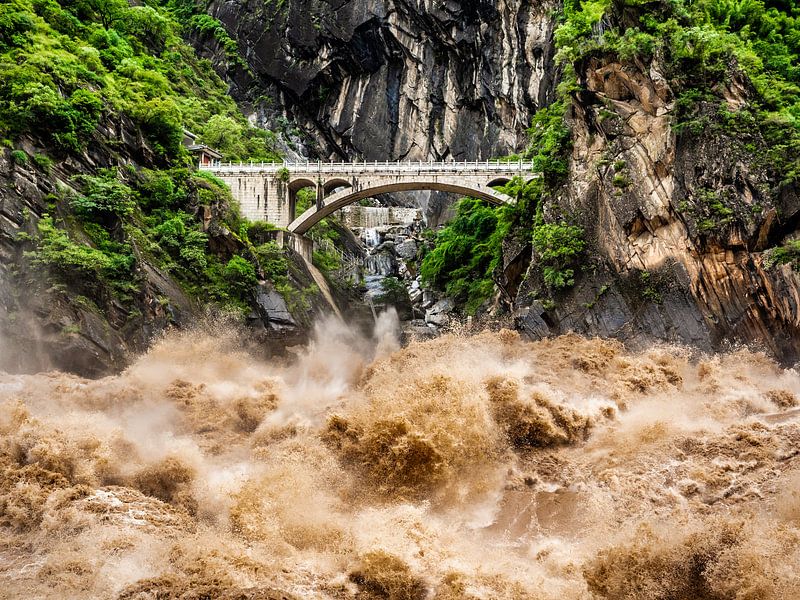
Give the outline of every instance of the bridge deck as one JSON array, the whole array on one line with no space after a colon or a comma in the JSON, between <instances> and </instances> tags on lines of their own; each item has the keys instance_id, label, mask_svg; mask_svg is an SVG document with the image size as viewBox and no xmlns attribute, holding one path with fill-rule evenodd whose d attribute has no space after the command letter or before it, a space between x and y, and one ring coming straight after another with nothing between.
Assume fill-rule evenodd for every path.
<instances>
[{"instance_id":1,"label":"bridge deck","mask_svg":"<svg viewBox=\"0 0 800 600\"><path fill-rule=\"evenodd\" d=\"M407 162L374 161L370 162L280 162L274 163L264 162L216 163L200 166L202 170L221 174L250 173L276 174L285 169L291 173L350 174L348 175L371 174L389 175L394 174L411 174L416 175L421 173L442 174L470 174L523 172L530 173L533 169L532 161L475 161L453 162Z\"/></svg>"}]
</instances>

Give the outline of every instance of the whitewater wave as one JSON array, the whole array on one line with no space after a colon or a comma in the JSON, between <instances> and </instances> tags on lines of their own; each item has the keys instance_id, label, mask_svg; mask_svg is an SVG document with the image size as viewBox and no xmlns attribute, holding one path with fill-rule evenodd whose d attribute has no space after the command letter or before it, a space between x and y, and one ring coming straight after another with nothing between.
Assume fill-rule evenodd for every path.
<instances>
[{"instance_id":1,"label":"whitewater wave","mask_svg":"<svg viewBox=\"0 0 800 600\"><path fill-rule=\"evenodd\" d=\"M230 329L172 333L120 375L92 381L61 373L0 376L0 587L11 598L188 598L453 599L458 598L763 599L800 597L800 417L797 410L800 376L749 350L704 358L666 345L634 354L615 342L569 336L529 343L510 331L447 336L398 348L396 319L385 314L372 337L361 337L336 320L320 325L313 341L286 362L262 363L243 351L238 334Z\"/></svg>"}]
</instances>

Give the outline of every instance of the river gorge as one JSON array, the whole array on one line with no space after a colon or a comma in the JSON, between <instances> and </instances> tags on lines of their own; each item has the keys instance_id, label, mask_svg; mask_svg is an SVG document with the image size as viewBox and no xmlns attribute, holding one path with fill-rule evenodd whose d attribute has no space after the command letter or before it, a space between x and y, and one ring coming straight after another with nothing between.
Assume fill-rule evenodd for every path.
<instances>
[{"instance_id":1,"label":"river gorge","mask_svg":"<svg viewBox=\"0 0 800 600\"><path fill-rule=\"evenodd\" d=\"M58 600L791 600L800 598L800 8L794 0L39 0L0 2L0 598Z\"/></svg>"}]
</instances>

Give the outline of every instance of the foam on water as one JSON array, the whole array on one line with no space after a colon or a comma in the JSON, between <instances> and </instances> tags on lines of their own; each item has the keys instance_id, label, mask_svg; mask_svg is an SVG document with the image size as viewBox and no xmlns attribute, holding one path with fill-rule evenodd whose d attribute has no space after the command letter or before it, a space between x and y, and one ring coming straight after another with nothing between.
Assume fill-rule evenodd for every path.
<instances>
[{"instance_id":1,"label":"foam on water","mask_svg":"<svg viewBox=\"0 0 800 600\"><path fill-rule=\"evenodd\" d=\"M164 338L120 376L91 381L60 373L0 377L0 584L11 598L380 598L448 600L457 598L770 599L800 597L800 425L796 408L800 376L747 349L713 357L693 357L682 348L658 347L634 354L615 342L569 336L529 343L511 331L447 336L398 348L396 317L381 315L373 336L365 339L335 320L321 324L313 341L289 362L264 364L241 352L237 333L226 329L177 333Z\"/></svg>"}]
</instances>

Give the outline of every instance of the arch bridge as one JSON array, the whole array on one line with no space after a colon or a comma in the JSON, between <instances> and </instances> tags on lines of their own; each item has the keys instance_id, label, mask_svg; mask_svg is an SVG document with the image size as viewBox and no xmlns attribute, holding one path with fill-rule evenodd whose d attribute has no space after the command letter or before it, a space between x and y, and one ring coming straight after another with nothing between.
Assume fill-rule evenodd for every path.
<instances>
[{"instance_id":1,"label":"arch bridge","mask_svg":"<svg viewBox=\"0 0 800 600\"><path fill-rule=\"evenodd\" d=\"M483 199L495 204L510 203L514 199L492 188L506 183L518 175L528 179L536 177L532 172L533 164L527 161L502 162L473 161L469 162L363 162L341 163L306 162L262 163L214 163L200 167L224 181L240 204L243 216L255 221L267 221L294 234L302 235L322 219L342 207L376 195L402 191L431 190L450 192ZM316 192L316 203L301 215L294 215L298 190L312 186Z\"/></svg>"}]
</instances>

